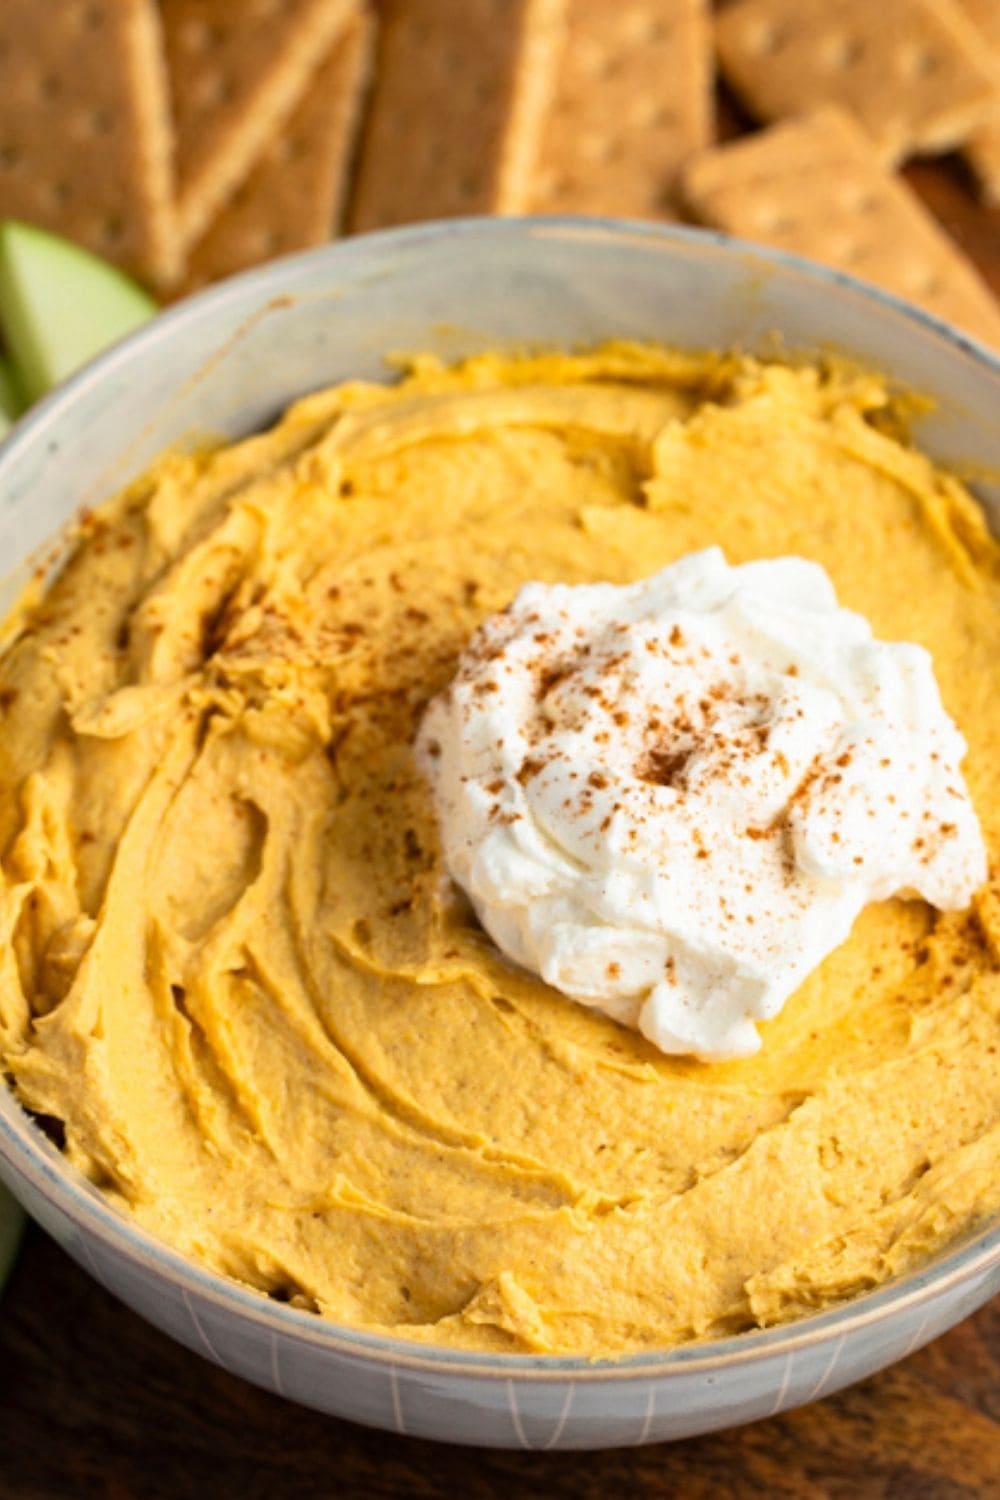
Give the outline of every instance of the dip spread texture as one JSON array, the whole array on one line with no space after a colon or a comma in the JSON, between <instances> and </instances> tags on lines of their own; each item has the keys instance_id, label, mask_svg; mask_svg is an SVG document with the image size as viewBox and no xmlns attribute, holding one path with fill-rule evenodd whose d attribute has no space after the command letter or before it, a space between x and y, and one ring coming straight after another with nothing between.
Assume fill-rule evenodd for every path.
<instances>
[{"instance_id":1,"label":"dip spread texture","mask_svg":"<svg viewBox=\"0 0 1000 1500\"><path fill-rule=\"evenodd\" d=\"M395 387L353 384L303 400L272 432L205 456L171 457L82 525L78 544L52 588L24 608L0 668L0 1049L19 1096L63 1139L68 1157L146 1228L210 1267L345 1324L463 1348L604 1355L720 1336L821 1309L905 1271L1000 1208L1000 893L995 864L1000 836L1000 553L970 497L905 442L903 417L876 376L618 345L580 356L484 357L452 369L418 358ZM444 874L431 795L411 746L428 701L448 683L475 627L528 581L628 583L715 543L732 564L793 554L823 565L843 605L866 616L877 636L929 649L944 705L969 744L964 773L994 866L968 912L939 915L920 900L876 903L762 1031L758 1054L719 1064L674 1058L504 961Z\"/></svg>"}]
</instances>

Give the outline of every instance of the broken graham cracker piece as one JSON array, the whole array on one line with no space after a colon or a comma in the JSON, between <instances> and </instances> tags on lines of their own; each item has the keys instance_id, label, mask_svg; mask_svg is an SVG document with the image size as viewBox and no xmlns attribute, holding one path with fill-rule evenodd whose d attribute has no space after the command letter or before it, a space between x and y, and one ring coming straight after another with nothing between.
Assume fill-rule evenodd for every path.
<instances>
[{"instance_id":1,"label":"broken graham cracker piece","mask_svg":"<svg viewBox=\"0 0 1000 1500\"><path fill-rule=\"evenodd\" d=\"M881 166L864 132L845 112L830 106L693 157L681 174L684 200L700 221L725 231L817 259L909 299L1000 349L1000 307L985 283L905 183Z\"/></svg>"},{"instance_id":2,"label":"broken graham cracker piece","mask_svg":"<svg viewBox=\"0 0 1000 1500\"><path fill-rule=\"evenodd\" d=\"M991 113L997 98L996 81L971 26L955 0L739 0L722 10L716 22L716 46L725 77L756 116L768 121L832 103L848 109L862 125L884 161L892 164L912 153L951 150Z\"/></svg>"},{"instance_id":3,"label":"broken graham cracker piece","mask_svg":"<svg viewBox=\"0 0 1000 1500\"><path fill-rule=\"evenodd\" d=\"M550 98L564 32L565 0L386 0L382 7L376 77L350 216L350 228L360 231L420 220L468 214L523 211L528 205L539 128Z\"/></svg>"},{"instance_id":4,"label":"broken graham cracker piece","mask_svg":"<svg viewBox=\"0 0 1000 1500\"><path fill-rule=\"evenodd\" d=\"M161 1L177 141L177 216L180 235L186 248L207 229L211 219L269 143L275 139L303 93L313 73L357 10L359 0L166 0Z\"/></svg>"},{"instance_id":5,"label":"broken graham cracker piece","mask_svg":"<svg viewBox=\"0 0 1000 1500\"><path fill-rule=\"evenodd\" d=\"M963 145L963 153L977 180L983 199L991 205L1000 206L1000 0L958 0L967 18L976 29L985 48L998 83L998 103L992 119L973 130Z\"/></svg>"},{"instance_id":6,"label":"broken graham cracker piece","mask_svg":"<svg viewBox=\"0 0 1000 1500\"><path fill-rule=\"evenodd\" d=\"M172 210L172 130L159 15L152 0L4 0L0 6L0 213L28 221L71 238L155 288L170 281L180 264Z\"/></svg>"},{"instance_id":7,"label":"broken graham cracker piece","mask_svg":"<svg viewBox=\"0 0 1000 1500\"><path fill-rule=\"evenodd\" d=\"M530 211L545 213L596 213L659 218L672 214L671 192L679 167L690 153L707 145L712 137L713 54L707 0L675 0L666 7L661 0L568 0L566 47L562 48L552 103L541 132Z\"/></svg>"},{"instance_id":8,"label":"broken graham cracker piece","mask_svg":"<svg viewBox=\"0 0 1000 1500\"><path fill-rule=\"evenodd\" d=\"M280 137L271 144L199 241L191 249L181 295L270 258L325 243L336 230L343 205L364 95L368 84L374 37L374 18L364 12L353 19L316 74Z\"/></svg>"}]
</instances>

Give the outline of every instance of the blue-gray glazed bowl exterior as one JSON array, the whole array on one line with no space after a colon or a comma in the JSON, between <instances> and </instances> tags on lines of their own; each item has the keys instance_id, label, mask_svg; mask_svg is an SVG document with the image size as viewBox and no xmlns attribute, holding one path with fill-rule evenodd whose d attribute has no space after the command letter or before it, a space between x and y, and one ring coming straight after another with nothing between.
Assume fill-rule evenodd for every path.
<instances>
[{"instance_id":1,"label":"blue-gray glazed bowl exterior","mask_svg":"<svg viewBox=\"0 0 1000 1500\"><path fill-rule=\"evenodd\" d=\"M776 336L792 351L845 351L936 401L920 425L919 442L940 461L965 466L995 520L1000 514L1000 360L973 341L891 296L808 262L701 231L600 220L486 219L440 223L349 239L236 278L167 311L64 385L17 425L0 452L0 616L7 612L32 568L52 560L51 539L75 512L110 495L166 447L208 434L234 437L259 429L303 392L349 377L383 378L387 351L430 348L448 359L495 346L588 344L616 335L701 347L773 348ZM76 1261L131 1308L194 1350L252 1382L311 1407L400 1433L471 1444L547 1449L591 1448L662 1441L761 1418L826 1395L912 1352L982 1304L1000 1285L1000 1227L994 1225L914 1274L829 1312L782 1327L696 1347L611 1361L465 1354L352 1331L261 1296L196 1266L137 1228L69 1167L7 1091L0 1085L0 1177Z\"/></svg>"}]
</instances>

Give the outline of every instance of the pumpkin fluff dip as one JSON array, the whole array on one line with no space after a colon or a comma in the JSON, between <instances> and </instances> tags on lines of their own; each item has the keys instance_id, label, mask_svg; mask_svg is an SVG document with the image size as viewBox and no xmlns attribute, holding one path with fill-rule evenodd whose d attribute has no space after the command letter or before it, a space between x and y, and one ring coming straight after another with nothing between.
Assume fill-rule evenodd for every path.
<instances>
[{"instance_id":1,"label":"pumpkin fluff dip","mask_svg":"<svg viewBox=\"0 0 1000 1500\"><path fill-rule=\"evenodd\" d=\"M206 454L173 455L80 524L62 570L9 620L0 661L0 1056L17 1095L90 1180L140 1225L207 1268L351 1327L459 1349L604 1357L716 1338L823 1310L908 1271L1000 1210L1000 692L1000 552L973 497L909 442L907 401L877 375L846 367L615 344L577 355L479 356L454 367L416 356L392 385L352 383L300 400L272 431Z\"/></svg>"}]
</instances>

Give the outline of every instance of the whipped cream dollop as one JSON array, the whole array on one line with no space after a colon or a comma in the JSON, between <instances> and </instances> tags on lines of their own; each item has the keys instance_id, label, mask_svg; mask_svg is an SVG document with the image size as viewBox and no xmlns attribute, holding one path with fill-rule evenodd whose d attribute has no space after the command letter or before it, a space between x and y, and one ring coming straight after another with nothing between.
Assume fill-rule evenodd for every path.
<instances>
[{"instance_id":1,"label":"whipped cream dollop","mask_svg":"<svg viewBox=\"0 0 1000 1500\"><path fill-rule=\"evenodd\" d=\"M761 1045L755 1022L774 1016L803 979L845 938L864 904L896 895L921 897L940 909L962 909L987 875L983 838L959 767L966 743L943 708L929 653L918 645L877 641L866 619L839 606L829 577L818 564L792 557L729 567L720 549L710 547L630 586L527 584L505 611L488 618L471 640L450 686L430 703L418 734L416 753L433 789L445 862L501 951L563 993L643 1032L661 1050L713 1060L752 1054Z\"/></svg>"}]
</instances>

